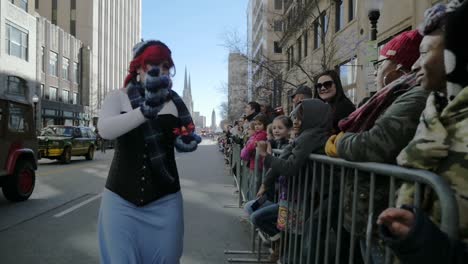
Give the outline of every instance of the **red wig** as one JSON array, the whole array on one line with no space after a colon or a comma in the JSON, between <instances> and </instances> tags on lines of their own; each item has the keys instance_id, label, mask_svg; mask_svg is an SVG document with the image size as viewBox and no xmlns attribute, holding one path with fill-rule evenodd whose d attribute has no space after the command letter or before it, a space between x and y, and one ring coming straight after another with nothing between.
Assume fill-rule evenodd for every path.
<instances>
[{"instance_id":1,"label":"red wig","mask_svg":"<svg viewBox=\"0 0 468 264\"><path fill-rule=\"evenodd\" d=\"M147 64L157 65L167 60L170 68L174 67L173 61L171 57L171 51L166 45L161 42L157 41L151 41L146 45L142 47L140 52L136 54L136 57L130 62L129 73L125 79L124 84L125 88L131 81L135 79L138 74L137 71L140 68L146 69Z\"/></svg>"}]
</instances>

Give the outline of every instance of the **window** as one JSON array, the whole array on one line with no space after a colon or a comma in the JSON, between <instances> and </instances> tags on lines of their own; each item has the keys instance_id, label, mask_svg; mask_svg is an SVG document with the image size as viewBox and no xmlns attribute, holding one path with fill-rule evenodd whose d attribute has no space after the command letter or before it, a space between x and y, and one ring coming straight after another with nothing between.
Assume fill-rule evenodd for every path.
<instances>
[{"instance_id":1,"label":"window","mask_svg":"<svg viewBox=\"0 0 468 264\"><path fill-rule=\"evenodd\" d=\"M323 13L322 13L321 17L322 33L324 36L328 31L328 22L329 22L327 14L325 12Z\"/></svg>"},{"instance_id":2,"label":"window","mask_svg":"<svg viewBox=\"0 0 468 264\"><path fill-rule=\"evenodd\" d=\"M83 138L90 138L91 136L89 134L87 129L85 128L80 128L81 132Z\"/></svg>"},{"instance_id":3,"label":"window","mask_svg":"<svg viewBox=\"0 0 468 264\"><path fill-rule=\"evenodd\" d=\"M315 21L314 24L314 49L318 49L320 47L321 39L320 41L320 36L319 32L320 28L318 21Z\"/></svg>"},{"instance_id":4,"label":"window","mask_svg":"<svg viewBox=\"0 0 468 264\"><path fill-rule=\"evenodd\" d=\"M346 96L351 100L353 104L356 104L356 90L357 89L354 88L346 90Z\"/></svg>"},{"instance_id":5,"label":"window","mask_svg":"<svg viewBox=\"0 0 468 264\"><path fill-rule=\"evenodd\" d=\"M54 87L49 87L49 100L56 101L57 101L57 92L58 88Z\"/></svg>"},{"instance_id":6,"label":"window","mask_svg":"<svg viewBox=\"0 0 468 264\"><path fill-rule=\"evenodd\" d=\"M70 33L71 35L76 37L76 22L75 20L71 20L70 23Z\"/></svg>"},{"instance_id":7,"label":"window","mask_svg":"<svg viewBox=\"0 0 468 264\"><path fill-rule=\"evenodd\" d=\"M348 86L356 83L357 69L357 58L355 57L343 63L338 66L338 70L343 87L344 86Z\"/></svg>"},{"instance_id":8,"label":"window","mask_svg":"<svg viewBox=\"0 0 468 264\"><path fill-rule=\"evenodd\" d=\"M78 104L78 93L73 93L73 104Z\"/></svg>"},{"instance_id":9,"label":"window","mask_svg":"<svg viewBox=\"0 0 468 264\"><path fill-rule=\"evenodd\" d=\"M58 54L54 52L50 52L49 70L49 74L53 75L54 76L58 76L58 69L57 65L58 59Z\"/></svg>"},{"instance_id":10,"label":"window","mask_svg":"<svg viewBox=\"0 0 468 264\"><path fill-rule=\"evenodd\" d=\"M335 3L335 32L337 32L341 30L344 26L344 5L342 0L336 0Z\"/></svg>"},{"instance_id":11,"label":"window","mask_svg":"<svg viewBox=\"0 0 468 264\"><path fill-rule=\"evenodd\" d=\"M348 22L353 20L355 17L356 8L355 7L355 0L348 0Z\"/></svg>"},{"instance_id":12,"label":"window","mask_svg":"<svg viewBox=\"0 0 468 264\"><path fill-rule=\"evenodd\" d=\"M71 0L70 15L70 34L76 37L76 0Z\"/></svg>"},{"instance_id":13,"label":"window","mask_svg":"<svg viewBox=\"0 0 468 264\"><path fill-rule=\"evenodd\" d=\"M320 47L322 43L322 38L325 37L326 31L327 33L328 22L328 18L326 14L327 13L322 13L318 19L314 22L314 49L316 49Z\"/></svg>"},{"instance_id":14,"label":"window","mask_svg":"<svg viewBox=\"0 0 468 264\"><path fill-rule=\"evenodd\" d=\"M28 35L27 31L19 29L11 24L7 23L6 26L6 53L10 55L15 56L24 60L28 61Z\"/></svg>"},{"instance_id":15,"label":"window","mask_svg":"<svg viewBox=\"0 0 468 264\"><path fill-rule=\"evenodd\" d=\"M281 20L278 20L274 21L274 31L277 32L282 32L282 25L283 25Z\"/></svg>"},{"instance_id":16,"label":"window","mask_svg":"<svg viewBox=\"0 0 468 264\"><path fill-rule=\"evenodd\" d=\"M41 50L41 57L42 59L41 64L42 62L41 68L42 72L45 72L45 52L44 54L45 49L42 45Z\"/></svg>"},{"instance_id":17,"label":"window","mask_svg":"<svg viewBox=\"0 0 468 264\"><path fill-rule=\"evenodd\" d=\"M80 83L80 78L79 63L75 62L73 63L74 65L74 73L75 83Z\"/></svg>"},{"instance_id":18,"label":"window","mask_svg":"<svg viewBox=\"0 0 468 264\"><path fill-rule=\"evenodd\" d=\"M282 48L280 46L278 41L274 41L274 53L282 53Z\"/></svg>"},{"instance_id":19,"label":"window","mask_svg":"<svg viewBox=\"0 0 468 264\"><path fill-rule=\"evenodd\" d=\"M27 120L25 120L26 115L25 114L25 109L22 107L16 104L10 103L9 106L9 118L8 127L9 131L17 133L21 133L28 132L29 130Z\"/></svg>"},{"instance_id":20,"label":"window","mask_svg":"<svg viewBox=\"0 0 468 264\"><path fill-rule=\"evenodd\" d=\"M302 39L300 36L297 40L297 47L298 55L297 60L299 63L302 59Z\"/></svg>"},{"instance_id":21,"label":"window","mask_svg":"<svg viewBox=\"0 0 468 264\"><path fill-rule=\"evenodd\" d=\"M278 10L282 9L282 4L283 0L275 0L275 4L274 6L276 10Z\"/></svg>"},{"instance_id":22,"label":"window","mask_svg":"<svg viewBox=\"0 0 468 264\"><path fill-rule=\"evenodd\" d=\"M19 0L18 6L26 12L28 11L28 0Z\"/></svg>"},{"instance_id":23,"label":"window","mask_svg":"<svg viewBox=\"0 0 468 264\"><path fill-rule=\"evenodd\" d=\"M62 90L62 101L66 103L67 103L71 102L69 100L69 91L66 90Z\"/></svg>"},{"instance_id":24,"label":"window","mask_svg":"<svg viewBox=\"0 0 468 264\"><path fill-rule=\"evenodd\" d=\"M35 8L36 10L39 9L39 0L35 0Z\"/></svg>"},{"instance_id":25,"label":"window","mask_svg":"<svg viewBox=\"0 0 468 264\"><path fill-rule=\"evenodd\" d=\"M291 46L288 50L287 52L288 56L288 70L292 68L294 65L294 46Z\"/></svg>"},{"instance_id":26,"label":"window","mask_svg":"<svg viewBox=\"0 0 468 264\"><path fill-rule=\"evenodd\" d=\"M40 98L44 98L44 86L45 88L44 84L41 84L40 87Z\"/></svg>"},{"instance_id":27,"label":"window","mask_svg":"<svg viewBox=\"0 0 468 264\"><path fill-rule=\"evenodd\" d=\"M303 35L304 45L303 43L304 49L304 57L307 57L308 53L308 31L306 30Z\"/></svg>"},{"instance_id":28,"label":"window","mask_svg":"<svg viewBox=\"0 0 468 264\"><path fill-rule=\"evenodd\" d=\"M58 0L52 0L52 17L51 22L56 25L57 25L57 14Z\"/></svg>"},{"instance_id":29,"label":"window","mask_svg":"<svg viewBox=\"0 0 468 264\"><path fill-rule=\"evenodd\" d=\"M8 76L7 79L7 89L8 93L21 96L26 96L26 85L25 81L21 78L16 76Z\"/></svg>"},{"instance_id":30,"label":"window","mask_svg":"<svg viewBox=\"0 0 468 264\"><path fill-rule=\"evenodd\" d=\"M62 63L62 78L66 80L69 80L69 59L65 58L63 58Z\"/></svg>"}]
</instances>

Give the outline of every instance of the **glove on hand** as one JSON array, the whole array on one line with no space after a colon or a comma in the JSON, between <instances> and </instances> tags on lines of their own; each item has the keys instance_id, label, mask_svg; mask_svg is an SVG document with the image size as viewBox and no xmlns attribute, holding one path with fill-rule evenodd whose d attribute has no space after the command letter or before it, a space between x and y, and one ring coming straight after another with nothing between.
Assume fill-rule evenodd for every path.
<instances>
[{"instance_id":1,"label":"glove on hand","mask_svg":"<svg viewBox=\"0 0 468 264\"><path fill-rule=\"evenodd\" d=\"M182 135L178 136L175 140L175 147L177 152L191 152L196 150L198 145L202 140L200 136L192 132L193 133L191 133L187 135Z\"/></svg>"}]
</instances>

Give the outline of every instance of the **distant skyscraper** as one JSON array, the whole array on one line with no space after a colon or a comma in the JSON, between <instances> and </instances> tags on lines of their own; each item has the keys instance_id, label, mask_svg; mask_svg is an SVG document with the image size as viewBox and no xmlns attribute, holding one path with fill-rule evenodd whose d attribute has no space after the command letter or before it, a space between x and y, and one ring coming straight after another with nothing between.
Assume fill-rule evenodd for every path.
<instances>
[{"instance_id":1,"label":"distant skyscraper","mask_svg":"<svg viewBox=\"0 0 468 264\"><path fill-rule=\"evenodd\" d=\"M191 115L193 115L193 102L191 90L191 82L190 77L189 75L187 80L187 69L185 69L184 87L183 92L183 96L182 98L188 109Z\"/></svg>"},{"instance_id":2,"label":"distant skyscraper","mask_svg":"<svg viewBox=\"0 0 468 264\"><path fill-rule=\"evenodd\" d=\"M217 126L216 125L216 116L214 108L212 112L212 117L211 130L215 131Z\"/></svg>"}]
</instances>

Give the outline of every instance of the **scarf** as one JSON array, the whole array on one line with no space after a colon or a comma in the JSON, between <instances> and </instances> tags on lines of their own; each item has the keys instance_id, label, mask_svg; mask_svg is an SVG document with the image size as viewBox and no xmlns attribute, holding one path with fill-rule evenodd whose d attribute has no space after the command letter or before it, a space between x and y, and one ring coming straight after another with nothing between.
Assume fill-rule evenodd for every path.
<instances>
[{"instance_id":1,"label":"scarf","mask_svg":"<svg viewBox=\"0 0 468 264\"><path fill-rule=\"evenodd\" d=\"M144 133L144 141L147 146L148 153L148 157L150 161L152 170L159 173L163 179L169 183L173 183L175 179L168 171L165 165L166 154L160 143L163 133L158 118L152 120L148 119L142 125ZM177 108L181 127L180 130L188 131L188 133L192 133L194 129L193 121L189 112L181 97L174 91L170 89L170 100L172 100ZM136 82L130 82L127 86L127 93L133 109L140 107L141 103L144 102L145 90L141 84Z\"/></svg>"},{"instance_id":2,"label":"scarf","mask_svg":"<svg viewBox=\"0 0 468 264\"><path fill-rule=\"evenodd\" d=\"M401 77L376 93L368 102L356 110L347 117L339 122L340 131L357 133L366 131L373 127L374 123L397 98L411 89L416 86L416 73L411 73Z\"/></svg>"}]
</instances>

